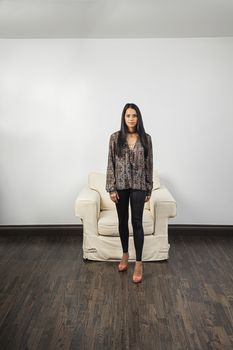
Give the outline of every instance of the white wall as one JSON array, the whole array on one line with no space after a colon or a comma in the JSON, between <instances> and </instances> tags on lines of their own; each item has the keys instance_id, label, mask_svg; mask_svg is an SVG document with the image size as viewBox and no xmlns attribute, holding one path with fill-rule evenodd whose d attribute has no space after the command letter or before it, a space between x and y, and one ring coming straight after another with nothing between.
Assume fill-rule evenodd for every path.
<instances>
[{"instance_id":1,"label":"white wall","mask_svg":"<svg viewBox=\"0 0 233 350\"><path fill-rule=\"evenodd\" d=\"M168 187L177 201L177 217L171 220L170 224L233 224L233 164L232 159L233 137L233 38L122 39L0 39L0 225L33 224L64 224L81 223L74 215L74 201L82 186L87 184L87 172L94 171L106 172L108 144L110 134L119 129L122 110L126 102L135 102L141 110L146 131L152 136L154 152L154 165L160 173L162 183Z\"/></svg>"}]
</instances>

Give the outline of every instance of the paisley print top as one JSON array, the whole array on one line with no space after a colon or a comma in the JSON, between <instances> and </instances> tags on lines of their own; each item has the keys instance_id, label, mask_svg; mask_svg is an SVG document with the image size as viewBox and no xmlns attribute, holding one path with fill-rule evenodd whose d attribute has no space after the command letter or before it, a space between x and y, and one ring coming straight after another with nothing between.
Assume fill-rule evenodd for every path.
<instances>
[{"instance_id":1,"label":"paisley print top","mask_svg":"<svg viewBox=\"0 0 233 350\"><path fill-rule=\"evenodd\" d=\"M139 137L137 140L133 148L130 148L127 142L125 142L122 152L122 156L120 158L115 152L117 144L117 139L120 131L115 131L110 137L109 143L108 160L106 178L106 192L113 192L122 189L128 189L128 188L144 190L150 195L153 188L153 153L152 140L150 135L146 133L148 141L148 156L145 160L144 153L144 149Z\"/></svg>"}]
</instances>

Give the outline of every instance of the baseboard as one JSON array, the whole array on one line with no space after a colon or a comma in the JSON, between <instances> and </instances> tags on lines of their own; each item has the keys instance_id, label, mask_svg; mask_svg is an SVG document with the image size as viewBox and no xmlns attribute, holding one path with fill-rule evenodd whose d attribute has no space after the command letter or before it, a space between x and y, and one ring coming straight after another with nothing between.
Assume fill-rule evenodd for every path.
<instances>
[{"instance_id":1,"label":"baseboard","mask_svg":"<svg viewBox=\"0 0 233 350\"><path fill-rule=\"evenodd\" d=\"M21 235L19 234L25 235L29 234L44 235L82 235L83 230L83 226L82 224L79 224L75 225L0 225L0 235Z\"/></svg>"},{"instance_id":2,"label":"baseboard","mask_svg":"<svg viewBox=\"0 0 233 350\"><path fill-rule=\"evenodd\" d=\"M76 225L0 225L0 235L30 235L28 234L47 235L59 234L66 235L82 235L83 229L83 224L78 224ZM181 225L176 224L172 225L168 225L168 231L169 235L217 235L221 236L226 235L233 235L233 225L186 225L188 224Z\"/></svg>"},{"instance_id":3,"label":"baseboard","mask_svg":"<svg viewBox=\"0 0 233 350\"><path fill-rule=\"evenodd\" d=\"M200 225L190 224L184 224L180 225L176 224L174 225L168 225L168 230L169 234L174 235L202 235L200 236L207 235L217 235L221 236L226 235L233 235L233 225L206 225L198 224Z\"/></svg>"}]
</instances>

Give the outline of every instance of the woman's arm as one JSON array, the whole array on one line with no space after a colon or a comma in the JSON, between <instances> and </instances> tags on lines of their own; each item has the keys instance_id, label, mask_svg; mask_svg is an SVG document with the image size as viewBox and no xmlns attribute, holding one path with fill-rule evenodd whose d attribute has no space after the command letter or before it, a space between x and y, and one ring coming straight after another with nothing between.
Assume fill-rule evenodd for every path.
<instances>
[{"instance_id":1,"label":"woman's arm","mask_svg":"<svg viewBox=\"0 0 233 350\"><path fill-rule=\"evenodd\" d=\"M116 190L115 170L115 154L114 141L112 136L111 134L109 142L108 159L107 169L106 178L106 191L109 192L115 192Z\"/></svg>"},{"instance_id":2,"label":"woman's arm","mask_svg":"<svg viewBox=\"0 0 233 350\"><path fill-rule=\"evenodd\" d=\"M153 187L153 150L152 139L150 135L148 133L148 155L145 162L146 180L147 196L151 196L151 194Z\"/></svg>"}]
</instances>

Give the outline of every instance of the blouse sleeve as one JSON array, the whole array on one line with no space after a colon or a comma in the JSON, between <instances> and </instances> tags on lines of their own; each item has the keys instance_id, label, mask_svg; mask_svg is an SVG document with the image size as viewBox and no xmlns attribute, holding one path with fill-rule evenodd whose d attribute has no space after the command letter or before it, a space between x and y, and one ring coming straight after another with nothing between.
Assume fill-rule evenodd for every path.
<instances>
[{"instance_id":1,"label":"blouse sleeve","mask_svg":"<svg viewBox=\"0 0 233 350\"><path fill-rule=\"evenodd\" d=\"M146 181L147 195L150 196L153 188L153 150L152 139L150 135L149 134L148 143L148 155L146 159L145 169L146 171Z\"/></svg>"},{"instance_id":2,"label":"blouse sleeve","mask_svg":"<svg viewBox=\"0 0 233 350\"><path fill-rule=\"evenodd\" d=\"M114 141L112 136L110 136L109 144L108 157L107 167L106 180L106 191L108 192L112 192L116 191L115 171L115 156Z\"/></svg>"}]
</instances>

